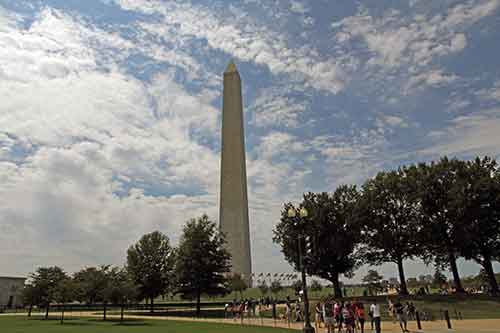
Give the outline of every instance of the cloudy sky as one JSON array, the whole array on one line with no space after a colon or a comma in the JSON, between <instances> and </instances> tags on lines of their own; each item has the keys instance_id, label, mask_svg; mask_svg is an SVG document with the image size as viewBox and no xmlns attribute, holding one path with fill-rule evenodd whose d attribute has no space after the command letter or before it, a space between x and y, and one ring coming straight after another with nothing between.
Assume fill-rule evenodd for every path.
<instances>
[{"instance_id":1,"label":"cloudy sky","mask_svg":"<svg viewBox=\"0 0 500 333\"><path fill-rule=\"evenodd\" d=\"M395 168L401 164L435 159L444 154L466 158L482 153L500 158L500 0L457 1L453 0L363 1L333 0L177 0L0 0L0 254L0 275L24 275L41 265L60 265L71 272L83 266L124 262L126 248L145 233L160 229L176 244L183 222L206 212L216 221L218 214L222 72L230 59L235 59L243 79L253 265L256 272L286 272L291 270L270 238L283 201L297 201L304 191L331 191L340 183L360 184L379 170ZM432 271L416 261L406 263L409 276ZM476 264L461 262L463 275L479 271ZM386 277L395 276L395 267L389 264L381 268Z\"/></svg>"}]
</instances>

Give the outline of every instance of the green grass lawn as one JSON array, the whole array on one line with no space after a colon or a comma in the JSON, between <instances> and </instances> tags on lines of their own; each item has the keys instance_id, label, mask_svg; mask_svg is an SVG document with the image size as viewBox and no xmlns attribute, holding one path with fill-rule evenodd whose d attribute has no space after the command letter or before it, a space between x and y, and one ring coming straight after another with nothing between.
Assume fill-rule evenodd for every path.
<instances>
[{"instance_id":1,"label":"green grass lawn","mask_svg":"<svg viewBox=\"0 0 500 333\"><path fill-rule=\"evenodd\" d=\"M158 320L128 320L121 324L117 321L113 321L109 320L105 322L97 319L78 319L68 318L62 326L56 318L45 320L39 318L15 317L0 317L0 332L11 333L57 333L61 332L76 333L130 333L134 332L147 333L220 333L285 333L296 332L291 330L275 328L268 328L252 326L227 325L221 324L182 322Z\"/></svg>"}]
</instances>

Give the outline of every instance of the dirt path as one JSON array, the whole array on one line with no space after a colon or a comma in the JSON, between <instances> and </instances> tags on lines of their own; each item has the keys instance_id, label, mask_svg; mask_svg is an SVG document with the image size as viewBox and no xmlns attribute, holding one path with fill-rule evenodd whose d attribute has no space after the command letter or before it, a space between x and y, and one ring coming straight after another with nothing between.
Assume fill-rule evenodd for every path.
<instances>
[{"instance_id":1,"label":"dirt path","mask_svg":"<svg viewBox=\"0 0 500 333\"><path fill-rule=\"evenodd\" d=\"M470 320L452 321L452 330L448 330L444 321L422 322L423 330L418 331L415 322L410 322L408 328L411 332L442 333L446 332L467 333L500 333L500 319L483 319L479 320ZM182 317L166 317L150 316L127 314L125 318L130 319L157 320L192 321L229 324L238 325L242 325L263 326L289 328L299 330L303 327L302 323L288 323L281 320L276 321L266 318L247 318L242 322L239 320L228 319L202 318L202 319ZM82 317L101 318L103 315L95 312L69 312L64 314L67 317ZM382 322L382 333L397 333L401 332L399 325L391 322ZM108 314L107 318L118 319L121 316L114 314ZM365 328L365 333L372 333L369 322ZM4 314L0 316L18 315L23 315L18 313L16 314ZM34 316L42 316L44 313L33 313ZM51 312L50 316L57 316L61 314ZM320 328L318 333L326 332L324 328Z\"/></svg>"}]
</instances>

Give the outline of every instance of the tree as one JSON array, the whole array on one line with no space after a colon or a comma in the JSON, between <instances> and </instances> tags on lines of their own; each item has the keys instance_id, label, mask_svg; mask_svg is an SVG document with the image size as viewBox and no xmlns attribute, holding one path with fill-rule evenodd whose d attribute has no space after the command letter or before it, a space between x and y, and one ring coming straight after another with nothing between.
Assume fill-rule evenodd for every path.
<instances>
[{"instance_id":1,"label":"tree","mask_svg":"<svg viewBox=\"0 0 500 333\"><path fill-rule=\"evenodd\" d=\"M493 268L492 263L493 260L500 258L500 171L495 160L488 157L481 159L479 157L472 161L467 161L465 168L464 166L463 186L459 187L460 191L456 202L457 206L463 213L460 217L460 223L463 231L460 235L460 241L463 245L460 249L462 255L467 259L472 259L482 266L488 278L490 287L490 293L497 296L500 292Z\"/></svg>"},{"instance_id":2,"label":"tree","mask_svg":"<svg viewBox=\"0 0 500 333\"><path fill-rule=\"evenodd\" d=\"M362 281L367 284L368 289L370 296L377 295L377 293L383 290L382 284L383 276L382 276L375 270L369 270L366 276L363 277Z\"/></svg>"},{"instance_id":3,"label":"tree","mask_svg":"<svg viewBox=\"0 0 500 333\"><path fill-rule=\"evenodd\" d=\"M271 293L276 297L283 289L283 287L279 281L277 280L275 280L271 282L270 289Z\"/></svg>"},{"instance_id":4,"label":"tree","mask_svg":"<svg viewBox=\"0 0 500 333\"><path fill-rule=\"evenodd\" d=\"M196 299L196 313L198 317L201 311L200 306L200 299L202 294L211 295L225 295L228 291L227 280L225 276L230 270L230 264L231 256L225 247L226 242L223 234L219 233L215 224L209 219L207 215L204 215L197 219L192 219L184 226L177 253L176 273L178 286L177 291L183 298L190 299Z\"/></svg>"},{"instance_id":5,"label":"tree","mask_svg":"<svg viewBox=\"0 0 500 333\"><path fill-rule=\"evenodd\" d=\"M298 294L302 289L303 285L302 286L302 282L301 280L297 280L293 282L291 286L293 290L296 293L294 294Z\"/></svg>"},{"instance_id":6,"label":"tree","mask_svg":"<svg viewBox=\"0 0 500 333\"><path fill-rule=\"evenodd\" d=\"M107 275L111 266L105 265L98 267L91 267L85 268L77 272L73 275L77 288L77 298L80 302L84 302L88 304L93 304L104 301L104 294L109 285L109 283Z\"/></svg>"},{"instance_id":7,"label":"tree","mask_svg":"<svg viewBox=\"0 0 500 333\"><path fill-rule=\"evenodd\" d=\"M25 285L22 292L22 296L24 305L28 304L29 306L28 313L28 317L31 317L33 306L42 304L41 303L41 291L36 288L35 286L30 283Z\"/></svg>"},{"instance_id":8,"label":"tree","mask_svg":"<svg viewBox=\"0 0 500 333\"><path fill-rule=\"evenodd\" d=\"M436 287L438 288L442 288L443 286L447 284L447 279L445 275L438 269L440 268L436 268L433 278L432 284Z\"/></svg>"},{"instance_id":9,"label":"tree","mask_svg":"<svg viewBox=\"0 0 500 333\"><path fill-rule=\"evenodd\" d=\"M263 296L267 294L269 290L269 286L267 284L265 280L262 280L258 285L258 287L260 291Z\"/></svg>"},{"instance_id":10,"label":"tree","mask_svg":"<svg viewBox=\"0 0 500 333\"><path fill-rule=\"evenodd\" d=\"M317 292L319 293L324 288L318 280L314 280L311 282L310 289L313 292Z\"/></svg>"},{"instance_id":11,"label":"tree","mask_svg":"<svg viewBox=\"0 0 500 333\"><path fill-rule=\"evenodd\" d=\"M35 273L30 274L31 285L36 292L37 298L41 304L46 307L45 319L48 319L48 316L50 304L54 300L59 283L64 280L68 279L68 275L60 268L56 266L51 267L41 267L37 269Z\"/></svg>"},{"instance_id":12,"label":"tree","mask_svg":"<svg viewBox=\"0 0 500 333\"><path fill-rule=\"evenodd\" d=\"M173 249L171 247L167 236L158 231L156 231L145 235L134 245L129 248L127 252L127 268L139 290L141 297L145 299L149 299L151 304L150 311L154 312L154 299L160 295L165 294L172 283L173 278L174 262L175 262Z\"/></svg>"},{"instance_id":13,"label":"tree","mask_svg":"<svg viewBox=\"0 0 500 333\"><path fill-rule=\"evenodd\" d=\"M358 202L356 218L362 229L365 246L365 258L368 263L378 265L388 261L397 264L400 282L400 294L407 295L408 293L404 271L403 261L422 254L421 249L415 241L416 236L419 231L419 227L422 214L420 205L415 198L416 188L416 182L403 168L396 171L378 173L375 178L368 180L363 186L363 194Z\"/></svg>"},{"instance_id":14,"label":"tree","mask_svg":"<svg viewBox=\"0 0 500 333\"><path fill-rule=\"evenodd\" d=\"M443 157L438 163L433 162L429 165L421 164L417 167L411 167L409 171L415 173L414 179L417 183L418 197L421 203L423 215L421 232L419 234L419 242L425 253L424 258L428 263L432 260L441 268L449 268L452 273L456 292L464 293L456 262L461 246L459 236L463 231L457 223L461 210L455 203L461 182L460 170L464 168L464 162L456 159L450 159Z\"/></svg>"},{"instance_id":15,"label":"tree","mask_svg":"<svg viewBox=\"0 0 500 333\"><path fill-rule=\"evenodd\" d=\"M242 294L248 287L247 283L246 282L241 276L242 275L238 273L234 273L232 274L231 274L228 280L228 285L229 289L233 292L238 292L240 293L240 297L242 298Z\"/></svg>"},{"instance_id":16,"label":"tree","mask_svg":"<svg viewBox=\"0 0 500 333\"><path fill-rule=\"evenodd\" d=\"M75 284L74 280L69 277L66 277L58 282L54 294L54 299L60 304L61 308L61 313L60 324L64 324L65 304L74 300L76 294L75 289Z\"/></svg>"},{"instance_id":17,"label":"tree","mask_svg":"<svg viewBox=\"0 0 500 333\"><path fill-rule=\"evenodd\" d=\"M273 241L280 245L286 260L299 272L301 266L301 259L299 255L299 250L302 252L306 272L311 275L316 275L329 281L333 284L335 297L342 297L339 278L341 274L348 275L361 263L358 251L361 238L359 224L352 218L359 194L355 186L344 185L337 188L333 194L323 193L306 193L300 206L305 208L309 213L307 217L303 219L303 223L297 223L296 219L288 217L288 210L293 206L289 203L285 204L281 214L281 219L274 231ZM299 237L302 237L301 248L299 249Z\"/></svg>"},{"instance_id":18,"label":"tree","mask_svg":"<svg viewBox=\"0 0 500 333\"><path fill-rule=\"evenodd\" d=\"M124 318L124 309L126 304L131 302L137 300L139 296L139 291L132 278L126 268L119 269L115 267L116 268L111 269L109 273L110 286L107 297L114 304L119 304L121 309L120 314L120 322L123 322Z\"/></svg>"}]
</instances>

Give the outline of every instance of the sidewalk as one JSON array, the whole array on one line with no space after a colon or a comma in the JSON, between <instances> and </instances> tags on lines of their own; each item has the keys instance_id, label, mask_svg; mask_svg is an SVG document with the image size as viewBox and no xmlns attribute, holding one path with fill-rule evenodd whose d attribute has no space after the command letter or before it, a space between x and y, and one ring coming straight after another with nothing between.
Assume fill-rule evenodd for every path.
<instances>
[{"instance_id":1,"label":"sidewalk","mask_svg":"<svg viewBox=\"0 0 500 333\"><path fill-rule=\"evenodd\" d=\"M452 321L452 329L448 330L445 321L422 322L422 330L418 330L414 321L408 323L408 329L412 332L446 333L450 332L463 333L500 333L500 319L480 319L476 320L468 320ZM231 324L234 325L245 325L275 327L288 328L296 330L302 329L303 323L288 323L282 320L276 320L265 318L246 318L242 324L241 320L208 318L170 317L164 317L135 315L127 314L124 318L129 319L158 320L191 321ZM102 318L102 314L94 312L67 312L64 317L71 317ZM401 331L399 324L385 321L382 324L382 333L400 333ZM108 314L107 318L119 320L120 316L115 314ZM365 332L370 333L375 332L370 329L370 324L365 325ZM2 314L1 316L17 315L18 316L26 315L28 314ZM54 317L61 314L52 312L49 314ZM33 313L33 316L42 316L44 313ZM320 328L318 333L326 332L324 328Z\"/></svg>"}]
</instances>

